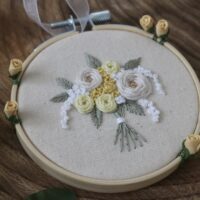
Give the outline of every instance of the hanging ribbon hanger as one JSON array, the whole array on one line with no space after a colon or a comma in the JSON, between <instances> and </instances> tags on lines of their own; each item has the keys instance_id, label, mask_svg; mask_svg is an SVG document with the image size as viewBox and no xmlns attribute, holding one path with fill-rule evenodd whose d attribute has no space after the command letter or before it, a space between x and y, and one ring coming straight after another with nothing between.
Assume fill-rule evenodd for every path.
<instances>
[{"instance_id":1,"label":"hanging ribbon hanger","mask_svg":"<svg viewBox=\"0 0 200 200\"><path fill-rule=\"evenodd\" d=\"M42 22L39 13L38 8L38 4L37 0L23 0L23 2L24 8L28 16L37 24L47 32L51 35L55 35L68 31L72 31L67 29L66 27L61 27L57 29L52 29L50 24ZM88 22L93 26L93 23L90 18L90 14L89 5L87 0L66 0L67 3L72 10L76 16L78 21L79 21L81 29L81 31L84 31Z\"/></svg>"}]
</instances>

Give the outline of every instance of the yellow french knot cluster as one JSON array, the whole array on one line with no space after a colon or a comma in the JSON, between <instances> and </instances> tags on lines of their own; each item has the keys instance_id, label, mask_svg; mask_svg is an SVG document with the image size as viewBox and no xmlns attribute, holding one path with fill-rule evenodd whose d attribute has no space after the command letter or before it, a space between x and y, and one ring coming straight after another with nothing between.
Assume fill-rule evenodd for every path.
<instances>
[{"instance_id":1,"label":"yellow french knot cluster","mask_svg":"<svg viewBox=\"0 0 200 200\"><path fill-rule=\"evenodd\" d=\"M102 77L102 84L98 87L94 89L90 92L90 96L95 100L95 99L103 94L110 94L114 96L115 97L119 96L119 92L116 84L116 81L110 77L110 75L106 73L106 71L101 67L99 67L98 70L100 74Z\"/></svg>"}]
</instances>

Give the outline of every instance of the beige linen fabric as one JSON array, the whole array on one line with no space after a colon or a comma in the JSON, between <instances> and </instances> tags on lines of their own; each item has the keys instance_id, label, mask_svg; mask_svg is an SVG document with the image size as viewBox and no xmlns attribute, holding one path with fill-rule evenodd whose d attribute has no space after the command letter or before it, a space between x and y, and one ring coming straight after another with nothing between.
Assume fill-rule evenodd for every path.
<instances>
[{"instance_id":1,"label":"beige linen fabric","mask_svg":"<svg viewBox=\"0 0 200 200\"><path fill-rule=\"evenodd\" d=\"M130 32L120 31L107 31L87 32L63 39L55 43L42 51L30 64L23 77L18 96L20 115L24 128L34 145L48 158L64 168L80 175L96 178L111 179L120 179L137 177L154 171L162 167L175 158L181 148L181 142L186 136L194 131L197 122L198 110L198 101L196 88L190 75L180 60L172 53L167 49L148 38ZM74 81L79 71L87 67L86 61L84 56L84 52L94 55L102 61L110 60L114 60L122 64L132 58L142 57L141 65L152 70L159 75L167 95L166 96L154 95L149 97L161 111L161 119L160 123L153 123L149 115L143 116L139 116L126 114L126 119L130 125L145 136L148 141L144 146L130 152L126 151L121 153L119 145L113 146L117 126L115 117L111 114L104 114L103 126L97 131L91 120L90 115L85 115L78 113L74 108L70 113L70 130L65 130L61 128L60 121L60 110L61 104L53 103L49 101L50 98L63 91L63 89L56 85L56 77L64 77L69 80Z\"/></svg>"}]
</instances>

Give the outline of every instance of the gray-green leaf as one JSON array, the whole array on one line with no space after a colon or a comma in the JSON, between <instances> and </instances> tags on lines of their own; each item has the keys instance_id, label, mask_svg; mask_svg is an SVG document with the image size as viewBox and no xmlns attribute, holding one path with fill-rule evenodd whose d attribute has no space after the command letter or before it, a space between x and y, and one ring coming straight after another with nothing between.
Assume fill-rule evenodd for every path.
<instances>
[{"instance_id":1,"label":"gray-green leaf","mask_svg":"<svg viewBox=\"0 0 200 200\"><path fill-rule=\"evenodd\" d=\"M53 103L58 103L66 101L69 95L68 96L67 92L62 92L64 93L61 93L57 95L50 99L50 101L55 102Z\"/></svg>"},{"instance_id":2,"label":"gray-green leaf","mask_svg":"<svg viewBox=\"0 0 200 200\"><path fill-rule=\"evenodd\" d=\"M142 106L140 105L135 101L127 100L126 105L126 110L130 112L131 113L133 113L137 115L145 115L144 111Z\"/></svg>"},{"instance_id":3,"label":"gray-green leaf","mask_svg":"<svg viewBox=\"0 0 200 200\"><path fill-rule=\"evenodd\" d=\"M141 61L141 57L139 57L139 58L131 60L130 60L126 63L125 63L123 67L127 70L130 69L134 69L132 68L138 67Z\"/></svg>"},{"instance_id":4,"label":"gray-green leaf","mask_svg":"<svg viewBox=\"0 0 200 200\"><path fill-rule=\"evenodd\" d=\"M91 113L91 118L93 122L97 129L100 127L103 121L103 112L98 109L95 107L94 107L93 111Z\"/></svg>"},{"instance_id":5,"label":"gray-green leaf","mask_svg":"<svg viewBox=\"0 0 200 200\"><path fill-rule=\"evenodd\" d=\"M71 89L73 85L73 83L72 83L66 79L64 78L60 78L60 77L56 79L57 84L65 89Z\"/></svg>"},{"instance_id":6,"label":"gray-green leaf","mask_svg":"<svg viewBox=\"0 0 200 200\"><path fill-rule=\"evenodd\" d=\"M116 111L119 116L124 117L125 115L126 105L125 104L122 104L118 105L118 107L117 111Z\"/></svg>"},{"instance_id":7,"label":"gray-green leaf","mask_svg":"<svg viewBox=\"0 0 200 200\"><path fill-rule=\"evenodd\" d=\"M95 68L97 68L101 66L102 64L100 60L93 56L89 54L85 54L87 63L89 67L97 69Z\"/></svg>"}]
</instances>

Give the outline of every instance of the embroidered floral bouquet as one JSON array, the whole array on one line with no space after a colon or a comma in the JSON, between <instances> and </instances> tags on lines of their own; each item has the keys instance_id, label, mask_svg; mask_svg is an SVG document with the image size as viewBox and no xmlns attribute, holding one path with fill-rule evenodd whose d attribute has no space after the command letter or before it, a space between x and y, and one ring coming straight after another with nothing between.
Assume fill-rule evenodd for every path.
<instances>
[{"instance_id":1,"label":"embroidered floral bouquet","mask_svg":"<svg viewBox=\"0 0 200 200\"><path fill-rule=\"evenodd\" d=\"M142 146L146 139L133 128L126 123L124 118L125 114L125 111L139 115L145 115L144 110L151 115L153 122L159 122L160 111L155 107L153 103L146 98L155 91L160 94L164 94L164 92L158 78L158 75L151 72L151 71L140 66L141 58L130 60L121 67L116 61L108 61L102 64L100 60L88 54L85 54L89 68L83 70L77 79L76 83L74 84L63 78L57 78L57 83L65 89L65 92L59 94L50 100L54 102L64 102L61 108L61 124L62 128L68 128L68 119L69 121L68 113L73 105L77 110L77 111L83 114L90 114L95 126L99 128L103 121L103 113L112 113L116 118L118 126L116 131L116 135L114 143L116 144L120 142L121 151L123 151L126 145L129 151L131 150L131 140L135 149L138 145Z\"/></svg>"}]
</instances>

